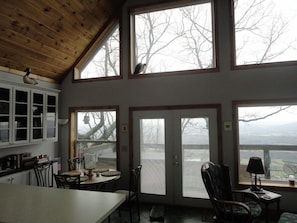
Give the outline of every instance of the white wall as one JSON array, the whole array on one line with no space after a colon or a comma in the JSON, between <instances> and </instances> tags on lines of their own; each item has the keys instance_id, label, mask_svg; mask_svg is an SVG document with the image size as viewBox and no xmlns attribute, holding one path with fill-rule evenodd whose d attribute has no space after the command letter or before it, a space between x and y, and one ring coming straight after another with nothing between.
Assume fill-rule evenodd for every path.
<instances>
[{"instance_id":1,"label":"white wall","mask_svg":"<svg viewBox=\"0 0 297 223\"><path fill-rule=\"evenodd\" d=\"M232 100L255 99L284 99L290 98L297 99L297 66L286 66L275 68L249 69L232 71L230 67L230 39L228 7L228 0L218 0L218 10L219 62L220 71L216 73L212 73L154 78L132 79L128 80L128 45L127 8L134 4L144 4L150 2L159 2L156 0L128 0L123 10L122 29L122 52L123 80L90 82L84 83L72 83L72 73L69 74L62 84L60 117L64 118L68 118L68 108L74 106L89 106L120 105L120 124L128 123L128 110L129 106L181 105L193 104L218 103L222 105L222 121L232 121ZM233 137L232 132L224 132L223 130L223 162L233 168ZM281 201L281 208L291 210L297 211L296 205L292 205L297 199L297 193L286 191L278 191L284 196ZM60 146L64 160L64 165L68 155L68 127L65 126L60 129ZM121 164L120 169L125 172L128 170L128 152L121 152L120 155ZM128 133L121 133L120 138L120 146L128 145Z\"/></svg>"}]
</instances>

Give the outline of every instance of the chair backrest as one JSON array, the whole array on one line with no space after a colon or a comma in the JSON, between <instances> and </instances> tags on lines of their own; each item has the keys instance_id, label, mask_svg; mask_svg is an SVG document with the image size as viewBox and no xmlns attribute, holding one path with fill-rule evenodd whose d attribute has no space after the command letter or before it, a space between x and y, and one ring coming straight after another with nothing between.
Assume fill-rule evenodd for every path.
<instances>
[{"instance_id":1,"label":"chair backrest","mask_svg":"<svg viewBox=\"0 0 297 223\"><path fill-rule=\"evenodd\" d=\"M73 158L68 160L68 164L70 172L72 170L78 170L84 168L85 164L84 159L84 157L75 157Z\"/></svg>"},{"instance_id":2,"label":"chair backrest","mask_svg":"<svg viewBox=\"0 0 297 223\"><path fill-rule=\"evenodd\" d=\"M215 165L214 163L210 162L206 162L202 164L201 169L201 175L212 204L215 210L217 216L220 216L224 214L222 209L216 201L219 200L227 200L231 201L233 199L232 196L231 179L230 181L229 167L228 167L224 165Z\"/></svg>"},{"instance_id":3,"label":"chair backrest","mask_svg":"<svg viewBox=\"0 0 297 223\"><path fill-rule=\"evenodd\" d=\"M80 175L60 175L54 174L54 177L56 182L57 188L70 189L80 189Z\"/></svg>"},{"instance_id":4,"label":"chair backrest","mask_svg":"<svg viewBox=\"0 0 297 223\"><path fill-rule=\"evenodd\" d=\"M129 196L131 196L133 194L137 194L139 190L140 178L142 165L139 165L135 168L130 170L129 183L129 192L130 190Z\"/></svg>"},{"instance_id":5,"label":"chair backrest","mask_svg":"<svg viewBox=\"0 0 297 223\"><path fill-rule=\"evenodd\" d=\"M53 187L53 161L48 161L46 162L45 162L37 164L34 165L34 170L38 186L47 187Z\"/></svg>"}]
</instances>

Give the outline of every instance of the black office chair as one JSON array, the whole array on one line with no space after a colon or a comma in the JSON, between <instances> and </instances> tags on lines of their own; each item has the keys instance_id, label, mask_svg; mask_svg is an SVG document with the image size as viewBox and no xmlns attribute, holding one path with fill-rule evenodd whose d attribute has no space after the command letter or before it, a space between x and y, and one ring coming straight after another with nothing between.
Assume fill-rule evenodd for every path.
<instances>
[{"instance_id":1,"label":"black office chair","mask_svg":"<svg viewBox=\"0 0 297 223\"><path fill-rule=\"evenodd\" d=\"M139 199L138 194L139 196L139 188L141 171L142 165L138 165L137 167L131 170L130 169L129 182L129 190L117 190L114 192L124 194L126 197L125 203L123 204L128 204L129 207L130 221L132 223L132 208L134 200L136 202L138 217L138 221L140 218ZM119 208L119 214L121 215L120 209L122 208Z\"/></svg>"},{"instance_id":2,"label":"black office chair","mask_svg":"<svg viewBox=\"0 0 297 223\"><path fill-rule=\"evenodd\" d=\"M57 188L70 189L80 189L80 175L60 175L54 174L55 182L56 182Z\"/></svg>"},{"instance_id":3,"label":"black office chair","mask_svg":"<svg viewBox=\"0 0 297 223\"><path fill-rule=\"evenodd\" d=\"M34 170L37 182L37 185L43 187L53 187L53 166L53 161L46 161L48 162L38 163L34 165Z\"/></svg>"},{"instance_id":4,"label":"black office chair","mask_svg":"<svg viewBox=\"0 0 297 223\"><path fill-rule=\"evenodd\" d=\"M254 193L245 192L241 191L235 191L231 189L231 182L229 172L229 167L222 165L217 165L211 162L204 162L201 167L201 173L203 181L207 191L215 213L214 220L216 222L222 222L251 223L255 219L259 217L262 211L259 199ZM241 201L240 198L245 198Z\"/></svg>"},{"instance_id":5,"label":"black office chair","mask_svg":"<svg viewBox=\"0 0 297 223\"><path fill-rule=\"evenodd\" d=\"M68 160L68 164L70 172L72 170L76 170L84 168L85 164L84 159L84 157L75 157L73 158Z\"/></svg>"}]
</instances>

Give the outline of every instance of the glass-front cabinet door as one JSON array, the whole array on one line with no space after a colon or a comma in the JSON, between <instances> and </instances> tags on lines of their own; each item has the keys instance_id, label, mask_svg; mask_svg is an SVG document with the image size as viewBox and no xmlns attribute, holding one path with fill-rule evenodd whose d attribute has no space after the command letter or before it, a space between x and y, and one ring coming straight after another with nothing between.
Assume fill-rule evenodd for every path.
<instances>
[{"instance_id":1,"label":"glass-front cabinet door","mask_svg":"<svg viewBox=\"0 0 297 223\"><path fill-rule=\"evenodd\" d=\"M36 91L32 91L31 96L32 109L31 114L31 127L32 125L31 134L31 141L39 141L43 140L44 134L44 113L45 94L42 92Z\"/></svg>"},{"instance_id":2,"label":"glass-front cabinet door","mask_svg":"<svg viewBox=\"0 0 297 223\"><path fill-rule=\"evenodd\" d=\"M47 97L46 108L46 138L49 139L56 139L57 137L57 95L47 94L46 99Z\"/></svg>"},{"instance_id":3,"label":"glass-front cabinet door","mask_svg":"<svg viewBox=\"0 0 297 223\"><path fill-rule=\"evenodd\" d=\"M11 141L11 137L10 139L11 133L11 115L10 117L11 109L12 89L9 87L5 87L7 86L0 85L0 145L6 145L10 143Z\"/></svg>"},{"instance_id":4,"label":"glass-front cabinet door","mask_svg":"<svg viewBox=\"0 0 297 223\"><path fill-rule=\"evenodd\" d=\"M13 138L14 143L21 143L28 142L29 140L29 90L25 89L15 89L14 92L14 114L13 121L14 119L13 127L14 131Z\"/></svg>"}]
</instances>

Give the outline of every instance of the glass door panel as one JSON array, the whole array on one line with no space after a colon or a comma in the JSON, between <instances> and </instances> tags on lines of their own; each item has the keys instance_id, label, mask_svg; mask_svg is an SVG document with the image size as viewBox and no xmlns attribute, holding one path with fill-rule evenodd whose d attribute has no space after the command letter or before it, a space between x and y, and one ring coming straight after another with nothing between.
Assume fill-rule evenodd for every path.
<instances>
[{"instance_id":1,"label":"glass door panel","mask_svg":"<svg viewBox=\"0 0 297 223\"><path fill-rule=\"evenodd\" d=\"M141 189L142 193L150 194L165 195L166 190L165 173L165 119L140 119L140 162L142 166Z\"/></svg>"},{"instance_id":2,"label":"glass door panel","mask_svg":"<svg viewBox=\"0 0 297 223\"><path fill-rule=\"evenodd\" d=\"M182 150L182 197L203 198L208 198L207 193L203 184L202 181L200 169L202 163L206 161L210 160L209 145L209 131L208 124L209 120L207 116L203 118L181 118L181 128Z\"/></svg>"}]
</instances>

